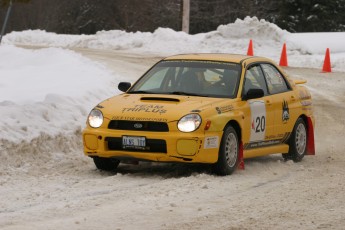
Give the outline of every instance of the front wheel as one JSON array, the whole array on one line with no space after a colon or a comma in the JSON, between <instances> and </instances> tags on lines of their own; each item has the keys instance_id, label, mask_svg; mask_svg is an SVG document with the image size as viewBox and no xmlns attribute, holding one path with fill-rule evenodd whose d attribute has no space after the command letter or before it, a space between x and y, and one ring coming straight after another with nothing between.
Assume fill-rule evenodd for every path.
<instances>
[{"instance_id":1,"label":"front wheel","mask_svg":"<svg viewBox=\"0 0 345 230\"><path fill-rule=\"evenodd\" d=\"M307 127L303 119L299 118L296 123L293 130L289 143L289 151L287 154L283 154L283 158L286 160L294 160L292 161L297 162L301 161L306 153L307 145Z\"/></svg>"},{"instance_id":2,"label":"front wheel","mask_svg":"<svg viewBox=\"0 0 345 230\"><path fill-rule=\"evenodd\" d=\"M103 170L106 171L110 171L115 170L118 166L120 162L120 161L115 159L109 158L97 157L93 157L94 164L96 165L97 169Z\"/></svg>"},{"instance_id":3,"label":"front wheel","mask_svg":"<svg viewBox=\"0 0 345 230\"><path fill-rule=\"evenodd\" d=\"M221 141L219 152L218 160L216 164L215 165L215 172L219 175L229 175L233 173L236 169L238 165L239 161L239 142L237 134L235 130L232 126L228 126L225 130Z\"/></svg>"}]
</instances>

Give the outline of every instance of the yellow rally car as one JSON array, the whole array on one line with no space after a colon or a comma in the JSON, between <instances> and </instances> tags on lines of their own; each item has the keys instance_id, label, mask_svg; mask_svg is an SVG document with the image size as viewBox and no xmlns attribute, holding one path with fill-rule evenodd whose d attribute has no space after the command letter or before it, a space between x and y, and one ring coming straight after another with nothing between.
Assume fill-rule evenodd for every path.
<instances>
[{"instance_id":1,"label":"yellow rally car","mask_svg":"<svg viewBox=\"0 0 345 230\"><path fill-rule=\"evenodd\" d=\"M86 128L83 132L84 151L87 156L92 157L97 168L104 170L115 170L120 162L129 160L142 161L200 163L213 164L216 173L220 175L230 175L237 167L244 168L243 159L277 153L282 153L283 158L299 162L306 154L314 155L314 121L311 96L307 89L301 85L307 81L289 79L283 71L268 58L223 54L191 54L173 56L161 60L150 69L133 85L127 82L119 83L118 88L125 93L110 98L97 105L89 114Z\"/></svg>"}]
</instances>

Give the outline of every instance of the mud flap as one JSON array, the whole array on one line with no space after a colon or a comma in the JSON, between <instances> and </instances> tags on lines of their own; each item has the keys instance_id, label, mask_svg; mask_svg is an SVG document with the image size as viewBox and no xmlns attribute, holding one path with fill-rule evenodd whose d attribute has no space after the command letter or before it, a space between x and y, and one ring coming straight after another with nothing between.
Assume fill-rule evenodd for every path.
<instances>
[{"instance_id":1,"label":"mud flap","mask_svg":"<svg viewBox=\"0 0 345 230\"><path fill-rule=\"evenodd\" d=\"M307 117L308 134L307 139L307 148L306 155L315 155L315 151L314 134L314 129L312 121L310 117Z\"/></svg>"},{"instance_id":2,"label":"mud flap","mask_svg":"<svg viewBox=\"0 0 345 230\"><path fill-rule=\"evenodd\" d=\"M239 145L239 157L238 155L239 159L237 160L239 160L238 169L244 170L245 168L243 157L243 145L242 140Z\"/></svg>"}]
</instances>

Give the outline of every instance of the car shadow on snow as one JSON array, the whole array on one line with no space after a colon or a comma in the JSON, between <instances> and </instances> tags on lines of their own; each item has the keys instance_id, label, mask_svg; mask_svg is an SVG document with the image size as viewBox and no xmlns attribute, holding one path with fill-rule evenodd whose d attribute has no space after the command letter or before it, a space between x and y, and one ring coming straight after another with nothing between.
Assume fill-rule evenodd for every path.
<instances>
[{"instance_id":1,"label":"car shadow on snow","mask_svg":"<svg viewBox=\"0 0 345 230\"><path fill-rule=\"evenodd\" d=\"M213 170L213 165L209 164L185 163L167 163L145 162L139 162L138 164L126 163L121 163L116 170L106 172L108 171L97 170L103 175L107 175L111 176L121 174L121 175L142 176L159 176L165 178L176 178L193 176L201 174L216 175ZM280 168L287 163L291 164L291 161L285 162L281 155L272 155L268 156L258 157L255 158L245 159L245 170L239 170L235 171L235 174L240 172L246 174L246 170L249 175L252 171L256 171L258 173L268 170L272 170L272 168Z\"/></svg>"},{"instance_id":2,"label":"car shadow on snow","mask_svg":"<svg viewBox=\"0 0 345 230\"><path fill-rule=\"evenodd\" d=\"M138 164L133 164L121 163L116 170L106 172L108 171L97 170L103 175L107 175L111 176L121 174L121 175L142 176L153 176L151 177L157 176L165 178L176 178L194 176L192 175L207 174L212 175L213 171L211 165L205 164L194 164L172 163L165 163L145 162L141 162Z\"/></svg>"}]
</instances>

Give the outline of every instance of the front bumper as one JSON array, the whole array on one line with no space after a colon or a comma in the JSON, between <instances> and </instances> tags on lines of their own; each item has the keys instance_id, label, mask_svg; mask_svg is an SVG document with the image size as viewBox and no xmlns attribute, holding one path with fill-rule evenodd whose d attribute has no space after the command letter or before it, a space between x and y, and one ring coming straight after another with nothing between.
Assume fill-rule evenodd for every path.
<instances>
[{"instance_id":1,"label":"front bumper","mask_svg":"<svg viewBox=\"0 0 345 230\"><path fill-rule=\"evenodd\" d=\"M143 160L147 161L168 162L180 162L203 163L215 163L218 159L218 152L222 133L212 132L201 132L183 133L178 131L160 132L151 132L120 130L98 129L93 129L88 127L83 132L83 137L84 151L85 155L92 157L94 156L110 158ZM123 149L122 144L122 135L131 136L144 136L146 139L146 145L145 149Z\"/></svg>"}]
</instances>

